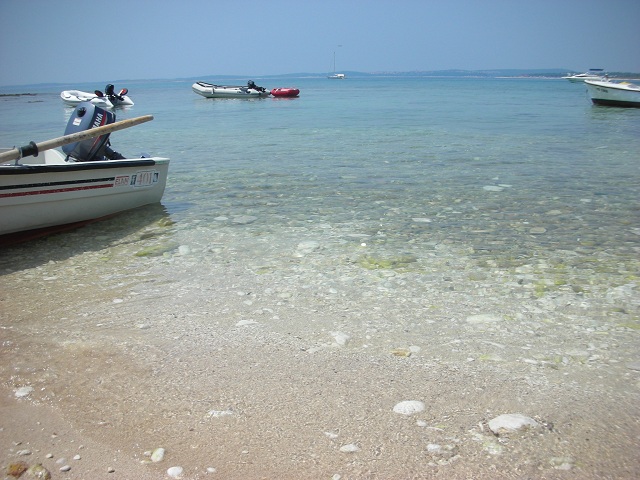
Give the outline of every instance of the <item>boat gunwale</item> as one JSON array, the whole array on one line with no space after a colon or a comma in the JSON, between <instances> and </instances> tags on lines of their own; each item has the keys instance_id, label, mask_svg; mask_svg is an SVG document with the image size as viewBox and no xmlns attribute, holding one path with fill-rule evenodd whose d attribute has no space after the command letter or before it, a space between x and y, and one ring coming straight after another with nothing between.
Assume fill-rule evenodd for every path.
<instances>
[{"instance_id":1,"label":"boat gunwale","mask_svg":"<svg viewBox=\"0 0 640 480\"><path fill-rule=\"evenodd\" d=\"M160 164L168 163L170 159L158 157L153 158L114 160L94 162L81 162L65 164L22 164L12 165L10 164L0 165L0 175L42 174L43 173L59 173L90 170L99 170L125 168L148 167L154 166Z\"/></svg>"},{"instance_id":2,"label":"boat gunwale","mask_svg":"<svg viewBox=\"0 0 640 480\"><path fill-rule=\"evenodd\" d=\"M245 85L230 85L212 84L205 82L197 81L199 82L194 82L204 88L216 88L214 87L221 88L226 88L249 89L251 88Z\"/></svg>"},{"instance_id":3,"label":"boat gunwale","mask_svg":"<svg viewBox=\"0 0 640 480\"><path fill-rule=\"evenodd\" d=\"M592 86L604 88L610 88L616 90L630 91L635 92L640 91L640 86L636 85L632 83L618 83L609 81L591 80L585 80L584 83Z\"/></svg>"}]
</instances>

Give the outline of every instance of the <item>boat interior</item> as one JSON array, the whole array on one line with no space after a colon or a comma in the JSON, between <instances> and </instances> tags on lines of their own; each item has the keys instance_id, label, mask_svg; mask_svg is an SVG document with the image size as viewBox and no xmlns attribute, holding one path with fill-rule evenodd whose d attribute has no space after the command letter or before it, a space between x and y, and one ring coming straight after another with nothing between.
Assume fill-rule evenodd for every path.
<instances>
[{"instance_id":1,"label":"boat interior","mask_svg":"<svg viewBox=\"0 0 640 480\"><path fill-rule=\"evenodd\" d=\"M50 149L38 153L38 156L26 156L18 160L13 160L8 162L4 162L3 165L14 165L18 164L29 165L41 165L45 164L50 165L62 165L67 164L66 159L66 155L57 150ZM11 150L12 149L0 149L0 153Z\"/></svg>"}]
</instances>

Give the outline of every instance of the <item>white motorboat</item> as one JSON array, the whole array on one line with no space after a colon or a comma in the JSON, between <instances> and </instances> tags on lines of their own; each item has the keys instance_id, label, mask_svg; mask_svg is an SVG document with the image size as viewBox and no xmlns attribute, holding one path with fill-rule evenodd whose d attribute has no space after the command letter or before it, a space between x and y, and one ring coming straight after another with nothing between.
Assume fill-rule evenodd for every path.
<instances>
[{"instance_id":1,"label":"white motorboat","mask_svg":"<svg viewBox=\"0 0 640 480\"><path fill-rule=\"evenodd\" d=\"M78 90L66 90L61 92L61 98L64 103L70 106L76 106L82 102L90 102L95 105L102 108L112 108L122 106L131 106L135 104L128 95L128 89L124 88L116 95L113 84L108 84L104 93L96 89L94 93L85 92Z\"/></svg>"},{"instance_id":2,"label":"white motorboat","mask_svg":"<svg viewBox=\"0 0 640 480\"><path fill-rule=\"evenodd\" d=\"M562 78L574 83L584 82L586 80L602 80L605 78L604 69L590 69L589 72L577 74L568 74Z\"/></svg>"},{"instance_id":3,"label":"white motorboat","mask_svg":"<svg viewBox=\"0 0 640 480\"><path fill-rule=\"evenodd\" d=\"M169 159L157 157L143 158L126 158L111 149L108 142L110 132L152 119L151 115L109 124L109 120L116 120L114 114L88 103L81 103L73 113L67 126L68 135L39 144L32 143L0 154L0 236L28 235L37 229L49 229L65 225L85 223L138 207L159 202L163 195L168 173ZM63 145L63 152L51 148Z\"/></svg>"},{"instance_id":4,"label":"white motorboat","mask_svg":"<svg viewBox=\"0 0 640 480\"><path fill-rule=\"evenodd\" d=\"M599 105L640 108L640 86L629 82L598 81L590 80L585 80L586 87L593 104Z\"/></svg>"},{"instance_id":5,"label":"white motorboat","mask_svg":"<svg viewBox=\"0 0 640 480\"><path fill-rule=\"evenodd\" d=\"M217 85L199 81L192 85L192 90L196 93L207 98L259 98L268 97L271 93L264 88L257 86L253 81L249 81L246 86L233 86Z\"/></svg>"}]
</instances>

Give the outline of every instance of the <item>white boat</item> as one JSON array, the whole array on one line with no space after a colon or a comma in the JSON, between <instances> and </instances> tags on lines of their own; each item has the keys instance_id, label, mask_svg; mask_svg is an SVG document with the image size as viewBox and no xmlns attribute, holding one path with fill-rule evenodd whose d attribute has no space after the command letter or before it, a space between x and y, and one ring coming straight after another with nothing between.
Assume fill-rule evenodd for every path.
<instances>
[{"instance_id":1,"label":"white boat","mask_svg":"<svg viewBox=\"0 0 640 480\"><path fill-rule=\"evenodd\" d=\"M229 86L212 84L200 81L192 84L192 90L196 93L207 98L259 98L268 97L271 93L264 88L257 86L253 81L249 81L246 86Z\"/></svg>"},{"instance_id":2,"label":"white boat","mask_svg":"<svg viewBox=\"0 0 640 480\"><path fill-rule=\"evenodd\" d=\"M640 108L640 86L629 82L598 81L590 80L584 82L593 104L599 105Z\"/></svg>"},{"instance_id":3,"label":"white boat","mask_svg":"<svg viewBox=\"0 0 640 480\"><path fill-rule=\"evenodd\" d=\"M70 106L76 106L82 102L89 102L102 108L113 108L113 104L104 96L99 96L95 94L78 90L64 90L60 95L63 102Z\"/></svg>"},{"instance_id":4,"label":"white boat","mask_svg":"<svg viewBox=\"0 0 640 480\"><path fill-rule=\"evenodd\" d=\"M76 90L68 90L62 91L60 95L63 102L70 106L76 106L82 102L90 102L95 105L102 108L112 108L118 106L131 106L135 104L128 95L128 89L124 88L116 95L113 84L108 84L103 94L99 89L92 93Z\"/></svg>"},{"instance_id":5,"label":"white boat","mask_svg":"<svg viewBox=\"0 0 640 480\"><path fill-rule=\"evenodd\" d=\"M584 82L586 80L601 80L605 78L605 75L603 69L590 69L589 72L577 74L569 74L563 77L562 78L574 83Z\"/></svg>"},{"instance_id":6,"label":"white boat","mask_svg":"<svg viewBox=\"0 0 640 480\"><path fill-rule=\"evenodd\" d=\"M0 154L0 236L28 235L37 229L49 229L65 225L85 223L138 207L159 202L164 194L170 159L160 157L140 158L126 158L111 149L108 145L109 133L96 137L86 126L85 122L78 123L78 109L92 107L99 111L97 117L89 110L86 120L93 125L108 112L85 102L79 106L71 117L67 129L75 123L79 131L41 144L31 143L27 146ZM133 125L154 117L146 116L114 123L94 128L95 132L105 129L111 131ZM62 139L67 144L63 148L65 153L49 148L42 150L48 142L60 147ZM84 139L69 144L68 139L80 137ZM14 161L3 163L8 157ZM92 156L82 158L87 153Z\"/></svg>"}]
</instances>

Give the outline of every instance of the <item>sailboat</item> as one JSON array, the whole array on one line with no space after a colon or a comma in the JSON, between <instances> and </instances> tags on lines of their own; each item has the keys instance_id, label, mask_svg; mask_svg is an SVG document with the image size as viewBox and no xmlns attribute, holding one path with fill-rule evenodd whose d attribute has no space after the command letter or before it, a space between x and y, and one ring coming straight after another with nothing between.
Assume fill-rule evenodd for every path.
<instances>
[{"instance_id":1,"label":"sailboat","mask_svg":"<svg viewBox=\"0 0 640 480\"><path fill-rule=\"evenodd\" d=\"M346 78L345 74L341 73L336 73L336 71L335 64L336 66L335 59L335 52L334 50L333 59L333 74L328 75L328 77L326 78L333 79L344 79Z\"/></svg>"}]
</instances>

